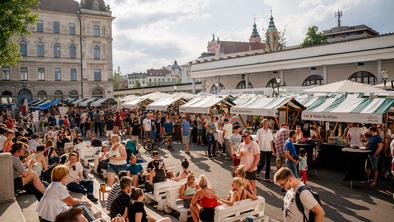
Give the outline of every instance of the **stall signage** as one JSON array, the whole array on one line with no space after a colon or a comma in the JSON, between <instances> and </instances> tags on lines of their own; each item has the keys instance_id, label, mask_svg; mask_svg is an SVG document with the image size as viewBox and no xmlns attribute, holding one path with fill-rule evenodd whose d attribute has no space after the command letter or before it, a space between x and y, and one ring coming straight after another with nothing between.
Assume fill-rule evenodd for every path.
<instances>
[{"instance_id":1,"label":"stall signage","mask_svg":"<svg viewBox=\"0 0 394 222\"><path fill-rule=\"evenodd\" d=\"M321 113L315 112L302 112L302 119L305 120L323 121L340 122L350 122L365 123L378 124L382 123L382 114L350 113L327 113L319 112Z\"/></svg>"}]
</instances>

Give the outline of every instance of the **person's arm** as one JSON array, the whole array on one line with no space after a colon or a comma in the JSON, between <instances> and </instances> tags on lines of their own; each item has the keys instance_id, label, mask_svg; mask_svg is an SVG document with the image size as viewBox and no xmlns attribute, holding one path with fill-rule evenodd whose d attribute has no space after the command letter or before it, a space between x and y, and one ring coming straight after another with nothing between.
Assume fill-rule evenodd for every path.
<instances>
[{"instance_id":1,"label":"person's arm","mask_svg":"<svg viewBox=\"0 0 394 222\"><path fill-rule=\"evenodd\" d=\"M289 151L287 149L285 152L285 157L289 160L294 163L297 163L297 161L291 156Z\"/></svg>"},{"instance_id":2,"label":"person's arm","mask_svg":"<svg viewBox=\"0 0 394 222\"><path fill-rule=\"evenodd\" d=\"M142 220L143 213L142 212L138 212L136 213L135 214L135 222L141 222Z\"/></svg>"},{"instance_id":3,"label":"person's arm","mask_svg":"<svg viewBox=\"0 0 394 222\"><path fill-rule=\"evenodd\" d=\"M378 142L378 146L374 154L375 157L377 157L380 153L383 147L383 145L381 141L379 144Z\"/></svg>"},{"instance_id":4,"label":"person's arm","mask_svg":"<svg viewBox=\"0 0 394 222\"><path fill-rule=\"evenodd\" d=\"M315 218L314 222L322 222L324 219L325 213L321 206L319 205L321 204L317 204L316 206L311 209L310 210L315 213Z\"/></svg>"},{"instance_id":5,"label":"person's arm","mask_svg":"<svg viewBox=\"0 0 394 222\"><path fill-rule=\"evenodd\" d=\"M48 170L48 164L44 156L43 158L40 159L42 160L40 160L44 170L46 170L44 171Z\"/></svg>"},{"instance_id":6,"label":"person's arm","mask_svg":"<svg viewBox=\"0 0 394 222\"><path fill-rule=\"evenodd\" d=\"M126 160L127 158L127 153L123 145L119 145L118 149L121 156L119 157L113 157L114 160Z\"/></svg>"},{"instance_id":7,"label":"person's arm","mask_svg":"<svg viewBox=\"0 0 394 222\"><path fill-rule=\"evenodd\" d=\"M250 169L247 170L250 171L251 171L256 168L260 160L260 151L258 147L258 145L255 151L254 159L253 164L252 164Z\"/></svg>"},{"instance_id":8,"label":"person's arm","mask_svg":"<svg viewBox=\"0 0 394 222\"><path fill-rule=\"evenodd\" d=\"M235 201L235 196L234 192L230 192L230 200L224 200L226 199L219 198L219 202L220 202L226 205L233 206L236 200Z\"/></svg>"},{"instance_id":9,"label":"person's arm","mask_svg":"<svg viewBox=\"0 0 394 222\"><path fill-rule=\"evenodd\" d=\"M70 196L66 197L68 198L63 199L63 202L67 204L69 206L74 206L82 203L82 201L78 199L74 198Z\"/></svg>"},{"instance_id":10,"label":"person's arm","mask_svg":"<svg viewBox=\"0 0 394 222\"><path fill-rule=\"evenodd\" d=\"M183 195L185 188L185 184L182 184L179 190L179 198L184 200L185 199L190 199L188 197Z\"/></svg>"},{"instance_id":11,"label":"person's arm","mask_svg":"<svg viewBox=\"0 0 394 222\"><path fill-rule=\"evenodd\" d=\"M198 202L200 199L200 190L198 190L193 197L191 201L191 205L195 206Z\"/></svg>"}]
</instances>

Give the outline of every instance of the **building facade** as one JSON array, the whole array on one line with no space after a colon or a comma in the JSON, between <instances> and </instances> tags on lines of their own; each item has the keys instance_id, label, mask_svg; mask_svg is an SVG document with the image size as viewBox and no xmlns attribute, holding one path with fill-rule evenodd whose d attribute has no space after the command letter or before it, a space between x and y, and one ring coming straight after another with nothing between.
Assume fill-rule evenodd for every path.
<instances>
[{"instance_id":1,"label":"building facade","mask_svg":"<svg viewBox=\"0 0 394 222\"><path fill-rule=\"evenodd\" d=\"M137 73L127 74L127 78L128 84L127 88L131 88L146 87L148 86L147 81L147 74L145 71L144 73L140 72L141 73Z\"/></svg>"},{"instance_id":2,"label":"building facade","mask_svg":"<svg viewBox=\"0 0 394 222\"><path fill-rule=\"evenodd\" d=\"M12 40L20 45L21 60L17 66L3 66L0 81L0 94L2 98L7 97L13 98L15 102L19 104L25 100L52 98L66 98L111 97L113 92L112 85L112 23L113 19L109 6L105 5L103 0L83 0L79 3L73 0L40 0L38 22L28 27L31 34L26 36L14 36Z\"/></svg>"}]
</instances>

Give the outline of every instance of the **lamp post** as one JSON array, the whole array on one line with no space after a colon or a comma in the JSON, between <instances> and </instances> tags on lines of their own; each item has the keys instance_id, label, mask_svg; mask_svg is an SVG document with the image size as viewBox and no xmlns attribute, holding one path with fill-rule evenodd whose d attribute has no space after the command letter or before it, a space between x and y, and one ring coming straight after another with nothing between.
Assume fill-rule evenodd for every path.
<instances>
[{"instance_id":1,"label":"lamp post","mask_svg":"<svg viewBox=\"0 0 394 222\"><path fill-rule=\"evenodd\" d=\"M386 88L386 84L388 77L389 74L388 71L384 70L382 70L381 73L382 80L384 81L384 88Z\"/></svg>"},{"instance_id":2,"label":"lamp post","mask_svg":"<svg viewBox=\"0 0 394 222\"><path fill-rule=\"evenodd\" d=\"M216 92L217 96L219 94L220 86L219 82L215 82Z\"/></svg>"},{"instance_id":3,"label":"lamp post","mask_svg":"<svg viewBox=\"0 0 394 222\"><path fill-rule=\"evenodd\" d=\"M281 79L278 75L275 79L277 88L277 94L275 95L279 96L279 89L281 81Z\"/></svg>"}]
</instances>

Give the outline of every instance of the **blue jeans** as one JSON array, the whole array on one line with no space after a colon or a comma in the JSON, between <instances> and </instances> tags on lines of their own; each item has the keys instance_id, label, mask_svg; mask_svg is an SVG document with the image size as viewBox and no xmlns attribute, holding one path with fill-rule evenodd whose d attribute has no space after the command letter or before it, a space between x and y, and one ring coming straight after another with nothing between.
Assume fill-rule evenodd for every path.
<instances>
[{"instance_id":1,"label":"blue jeans","mask_svg":"<svg viewBox=\"0 0 394 222\"><path fill-rule=\"evenodd\" d=\"M299 178L299 174L297 168L297 164L294 163L288 160L287 159L287 164L288 168L292 171L293 175L297 178Z\"/></svg>"},{"instance_id":2,"label":"blue jeans","mask_svg":"<svg viewBox=\"0 0 394 222\"><path fill-rule=\"evenodd\" d=\"M72 182L67 185L67 189L72 192L80 193L85 194L92 195L93 193L93 181L91 180L82 180L78 183L74 182ZM86 192L85 190L86 188Z\"/></svg>"},{"instance_id":3,"label":"blue jeans","mask_svg":"<svg viewBox=\"0 0 394 222\"><path fill-rule=\"evenodd\" d=\"M213 134L207 133L206 138L207 146L208 156L211 157L212 155L216 155L216 149L215 144L214 146L215 140Z\"/></svg>"}]
</instances>

